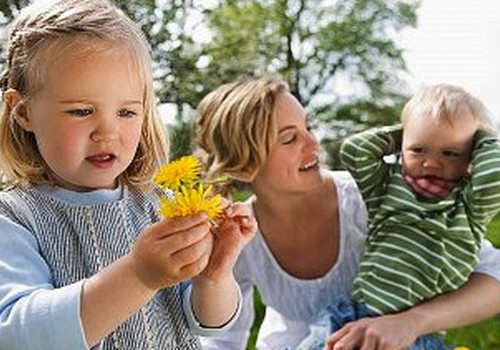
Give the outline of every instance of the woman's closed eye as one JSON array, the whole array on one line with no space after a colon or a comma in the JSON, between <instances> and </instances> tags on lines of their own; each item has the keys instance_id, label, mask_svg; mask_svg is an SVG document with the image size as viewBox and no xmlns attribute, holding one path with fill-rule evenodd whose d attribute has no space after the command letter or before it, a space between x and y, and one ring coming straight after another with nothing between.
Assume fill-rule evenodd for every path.
<instances>
[{"instance_id":1,"label":"woman's closed eye","mask_svg":"<svg viewBox=\"0 0 500 350\"><path fill-rule=\"evenodd\" d=\"M285 145L293 143L297 138L296 132L292 131L288 131L290 132L284 132L282 135L281 134L279 139L281 144Z\"/></svg>"}]
</instances>

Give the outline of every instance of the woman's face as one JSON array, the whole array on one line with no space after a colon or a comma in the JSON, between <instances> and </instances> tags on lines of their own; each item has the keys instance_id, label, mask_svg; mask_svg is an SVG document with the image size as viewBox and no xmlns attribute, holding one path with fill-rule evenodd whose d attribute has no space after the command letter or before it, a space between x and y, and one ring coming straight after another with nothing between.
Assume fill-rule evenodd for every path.
<instances>
[{"instance_id":1,"label":"woman's face","mask_svg":"<svg viewBox=\"0 0 500 350\"><path fill-rule=\"evenodd\" d=\"M301 192L315 188L321 183L321 179L318 158L320 147L313 134L309 131L306 112L297 99L289 93L282 93L278 96L276 104L278 133L276 142L270 151L267 161L257 174L252 184L255 191L261 188L278 191Z\"/></svg>"}]
</instances>

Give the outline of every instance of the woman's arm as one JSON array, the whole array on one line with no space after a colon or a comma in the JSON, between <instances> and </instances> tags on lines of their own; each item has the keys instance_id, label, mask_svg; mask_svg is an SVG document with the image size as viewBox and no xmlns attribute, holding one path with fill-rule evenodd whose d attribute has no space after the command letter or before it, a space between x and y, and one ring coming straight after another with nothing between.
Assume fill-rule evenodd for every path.
<instances>
[{"instance_id":1,"label":"woman's arm","mask_svg":"<svg viewBox=\"0 0 500 350\"><path fill-rule=\"evenodd\" d=\"M350 349L355 346L360 346L363 350L380 349L390 350L403 349L412 344L418 336L446 329L456 328L475 323L500 313L500 281L481 273L473 273L466 284L458 290L436 297L409 310L396 314L364 319L350 323L332 335L327 340L326 349Z\"/></svg>"},{"instance_id":2,"label":"woman's arm","mask_svg":"<svg viewBox=\"0 0 500 350\"><path fill-rule=\"evenodd\" d=\"M452 329L476 323L500 313L500 282L489 276L478 273L474 273L463 287L456 291L435 298L414 308L407 311L408 315L418 321L418 334L425 334L447 329Z\"/></svg>"},{"instance_id":3,"label":"woman's arm","mask_svg":"<svg viewBox=\"0 0 500 350\"><path fill-rule=\"evenodd\" d=\"M228 329L223 333L218 334L215 336L206 337L204 336L200 337L203 349L208 350L215 350L219 349L232 350L240 350L246 348L251 329L254 319L254 305L253 300L254 296L252 283L246 280L244 281L238 281L241 289L242 296L240 313Z\"/></svg>"},{"instance_id":4,"label":"woman's arm","mask_svg":"<svg viewBox=\"0 0 500 350\"><path fill-rule=\"evenodd\" d=\"M225 212L224 219L220 221L213 235L213 246L208 264L202 273L192 279L192 305L194 313L199 323L205 327L220 328L232 320L238 311L240 300L239 288L233 274L233 268L242 249L252 238L256 229L256 222L248 206L241 203L233 203Z\"/></svg>"},{"instance_id":5,"label":"woman's arm","mask_svg":"<svg viewBox=\"0 0 500 350\"><path fill-rule=\"evenodd\" d=\"M500 313L500 262L500 250L493 247L489 241L483 239L479 255L480 262L467 283L458 290L436 297L413 308L400 313L365 319L350 323L329 337L327 341L327 349L348 349L357 344L364 350L376 349L377 347L389 350L403 349L413 343L418 336L446 329L456 328L476 323Z\"/></svg>"}]
</instances>

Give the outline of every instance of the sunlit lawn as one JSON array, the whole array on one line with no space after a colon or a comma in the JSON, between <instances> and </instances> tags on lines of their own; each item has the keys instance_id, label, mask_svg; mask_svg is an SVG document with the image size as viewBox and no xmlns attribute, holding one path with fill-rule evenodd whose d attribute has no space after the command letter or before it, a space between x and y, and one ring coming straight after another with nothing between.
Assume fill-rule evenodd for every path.
<instances>
[{"instance_id":1,"label":"sunlit lawn","mask_svg":"<svg viewBox=\"0 0 500 350\"><path fill-rule=\"evenodd\" d=\"M447 340L448 340L455 344L468 347L473 350L496 350L500 349L500 317L495 318L484 322L480 324L455 330L447 332ZM500 248L500 217L497 217L489 226L487 237L495 246Z\"/></svg>"},{"instance_id":2,"label":"sunlit lawn","mask_svg":"<svg viewBox=\"0 0 500 350\"><path fill-rule=\"evenodd\" d=\"M476 325L455 330L448 332L446 338L447 341L458 346L465 346L472 350L496 350L500 349L500 316ZM258 327L262 321L264 310L257 294L256 299L256 316L249 344L247 349L255 349L255 341ZM500 215L489 226L487 237L495 246L500 248Z\"/></svg>"}]
</instances>

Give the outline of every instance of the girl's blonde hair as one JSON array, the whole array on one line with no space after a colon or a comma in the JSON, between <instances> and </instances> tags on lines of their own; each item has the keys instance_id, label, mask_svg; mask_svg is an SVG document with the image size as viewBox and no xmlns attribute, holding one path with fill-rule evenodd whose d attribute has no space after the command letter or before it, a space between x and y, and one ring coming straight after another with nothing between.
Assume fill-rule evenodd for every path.
<instances>
[{"instance_id":1,"label":"girl's blonde hair","mask_svg":"<svg viewBox=\"0 0 500 350\"><path fill-rule=\"evenodd\" d=\"M439 121L445 121L451 124L459 123L461 118L467 113L472 115L474 119L478 122L481 128L487 130L493 130L493 126L487 115L486 108L480 100L470 94L460 87L448 84L436 84L421 89L409 100L402 111L401 121L404 125L409 118L433 118Z\"/></svg>"},{"instance_id":2,"label":"girl's blonde hair","mask_svg":"<svg viewBox=\"0 0 500 350\"><path fill-rule=\"evenodd\" d=\"M132 21L114 6L103 0L62 0L60 1L40 1L24 9L19 16L11 25L7 45L7 56L5 68L0 79L0 84L3 94L10 89L16 90L22 97L20 102L13 107L4 101L0 118L0 164L4 180L13 185L40 184L55 185L55 177L39 152L34 135L21 128L14 117L29 104L30 97L43 87L46 67L58 54L62 55L74 48L83 49L87 52L94 50L111 50L121 47L125 47L144 85L144 120L141 138L134 159L125 171L119 176L119 180L131 185L144 187L150 184L152 176L162 164L168 161L168 141L157 112L153 86L152 66L150 48L141 32Z\"/></svg>"},{"instance_id":3,"label":"girl's blonde hair","mask_svg":"<svg viewBox=\"0 0 500 350\"><path fill-rule=\"evenodd\" d=\"M203 98L198 107L196 122L196 144L204 153L204 158L208 174L213 176L218 175L224 175L243 182L251 182L259 170L266 161L271 148L276 141L277 133L276 108L276 101L279 94L289 91L287 84L282 80L271 75L267 75L251 79L239 80L221 86Z\"/></svg>"}]
</instances>

